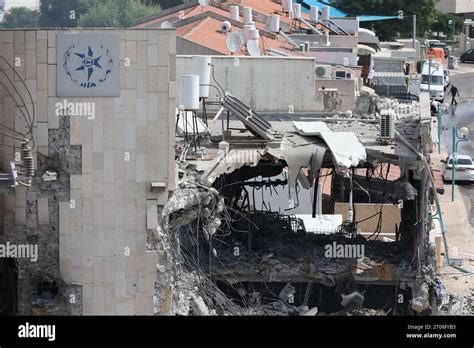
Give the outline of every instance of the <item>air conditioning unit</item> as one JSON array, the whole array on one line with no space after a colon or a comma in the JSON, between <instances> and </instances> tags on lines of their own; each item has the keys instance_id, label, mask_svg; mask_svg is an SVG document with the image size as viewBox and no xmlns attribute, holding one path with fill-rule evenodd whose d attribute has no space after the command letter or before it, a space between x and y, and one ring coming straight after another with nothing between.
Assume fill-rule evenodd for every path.
<instances>
[{"instance_id":1,"label":"air conditioning unit","mask_svg":"<svg viewBox=\"0 0 474 348\"><path fill-rule=\"evenodd\" d=\"M395 137L395 114L393 110L382 110L380 116L380 139L385 141L389 140L393 140Z\"/></svg>"},{"instance_id":2,"label":"air conditioning unit","mask_svg":"<svg viewBox=\"0 0 474 348\"><path fill-rule=\"evenodd\" d=\"M315 68L315 72L316 78L331 78L332 74L332 66L328 65L317 65Z\"/></svg>"}]
</instances>

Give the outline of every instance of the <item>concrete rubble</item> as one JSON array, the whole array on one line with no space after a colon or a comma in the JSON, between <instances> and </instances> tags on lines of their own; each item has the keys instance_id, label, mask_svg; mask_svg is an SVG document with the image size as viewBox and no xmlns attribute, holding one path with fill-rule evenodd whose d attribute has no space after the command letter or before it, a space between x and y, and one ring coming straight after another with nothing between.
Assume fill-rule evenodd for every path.
<instances>
[{"instance_id":1,"label":"concrete rubble","mask_svg":"<svg viewBox=\"0 0 474 348\"><path fill-rule=\"evenodd\" d=\"M402 226L415 218L412 209L402 211L400 235L378 240L363 237L350 221L345 221L337 233L322 235L305 232L304 223L293 214L301 203L301 191L312 189L315 178L321 177L323 168L340 167L337 171L329 171L333 181L340 174L351 185L351 168L360 166L369 173L369 169L384 162L406 165L403 155L393 151L393 146L369 143L363 136L378 133L377 113L389 107L395 112L397 126L404 135L409 128L419 132L420 106L417 102L405 104L369 93L359 98L357 111L333 115L325 125L329 132L351 132L361 139L360 146L364 151L364 157L338 162L333 147L316 135L300 133L288 122L272 123L274 133L282 134L276 142L252 144L248 136L246 146L227 134L225 152L218 149L220 127L208 121L209 133L201 138L199 149L194 151L186 136L177 148L178 187L160 214L161 223L155 234L161 248L168 256L164 268L172 270L171 276L159 281L172 289L170 312L180 315L385 315L392 313L417 313L433 311L429 289L436 287L433 252L426 246L417 264L413 264L413 231ZM397 204L403 200L407 206L419 199L419 183L402 175L398 180L387 181L389 165L377 177L370 186L360 186L368 195L382 204ZM326 245L356 243L364 246L365 253L361 259L329 259L324 256ZM162 288L156 287L155 312L161 313L166 302ZM287 195L289 204L275 210L276 197ZM408 298L403 304L392 303L398 291ZM238 154L244 151L254 153L249 158L239 159ZM254 194L260 190L262 197L256 205ZM299 122L296 127L302 131L306 124ZM382 306L378 303L384 299L389 302Z\"/></svg>"}]
</instances>

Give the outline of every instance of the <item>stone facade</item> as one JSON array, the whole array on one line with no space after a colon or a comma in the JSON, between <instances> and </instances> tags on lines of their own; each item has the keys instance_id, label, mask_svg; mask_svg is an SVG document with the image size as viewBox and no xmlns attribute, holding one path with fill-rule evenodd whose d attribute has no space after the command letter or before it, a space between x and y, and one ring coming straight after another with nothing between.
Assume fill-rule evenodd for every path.
<instances>
[{"instance_id":1,"label":"stone facade","mask_svg":"<svg viewBox=\"0 0 474 348\"><path fill-rule=\"evenodd\" d=\"M64 304L52 312L68 314L153 314L153 289L160 257L157 252L147 250L147 233L156 227L157 208L165 204L169 194L175 188L174 157L174 130L176 74L176 38L174 30L63 30L68 33L101 34L120 33L121 97L57 98L56 93L56 36L59 30L26 30L0 31L0 53L24 80L33 97L36 114L34 137L36 145L32 153L37 163L37 171L31 187L16 186L18 188L0 192L0 243L14 238L15 242L28 241L38 243L39 257L37 264L26 261L19 262L19 292L20 312L25 315L34 312L36 284L43 279L53 279L59 284ZM0 83L0 124L18 130L25 129L25 123L14 103ZM95 118L64 116L58 117L55 112L57 103L62 103L65 98L69 102L86 102L95 104ZM6 169L20 150L20 142L0 134L0 167ZM42 176L47 169L58 172L58 181L44 183ZM20 86L19 79L0 61L0 66ZM166 189L151 189L151 182L165 183ZM77 302L66 301L71 293L76 294ZM25 89L18 88L22 97L26 98Z\"/></svg>"}]
</instances>

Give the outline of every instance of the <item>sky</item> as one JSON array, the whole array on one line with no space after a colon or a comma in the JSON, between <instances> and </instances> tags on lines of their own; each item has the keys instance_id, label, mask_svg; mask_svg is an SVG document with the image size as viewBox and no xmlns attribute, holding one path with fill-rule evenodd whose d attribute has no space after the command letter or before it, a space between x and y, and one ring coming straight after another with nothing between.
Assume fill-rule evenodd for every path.
<instances>
[{"instance_id":1,"label":"sky","mask_svg":"<svg viewBox=\"0 0 474 348\"><path fill-rule=\"evenodd\" d=\"M22 7L33 8L37 8L38 4L39 4L39 0L4 0L5 4L5 10L7 10L13 7ZM0 4L2 1L0 0Z\"/></svg>"}]
</instances>

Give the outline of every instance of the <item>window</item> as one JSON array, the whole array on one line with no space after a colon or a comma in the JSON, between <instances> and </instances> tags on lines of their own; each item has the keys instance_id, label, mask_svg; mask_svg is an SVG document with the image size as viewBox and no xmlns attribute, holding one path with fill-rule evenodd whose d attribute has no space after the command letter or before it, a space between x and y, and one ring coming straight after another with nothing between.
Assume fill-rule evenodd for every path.
<instances>
[{"instance_id":1,"label":"window","mask_svg":"<svg viewBox=\"0 0 474 348\"><path fill-rule=\"evenodd\" d=\"M458 159L457 161L457 165L472 165L472 161L469 159ZM453 164L453 160L452 157L449 161L449 164L451 165Z\"/></svg>"},{"instance_id":2,"label":"window","mask_svg":"<svg viewBox=\"0 0 474 348\"><path fill-rule=\"evenodd\" d=\"M443 85L444 81L442 76L431 76L431 82L429 82L429 80L428 75L422 75L421 82L421 84L442 85Z\"/></svg>"}]
</instances>

